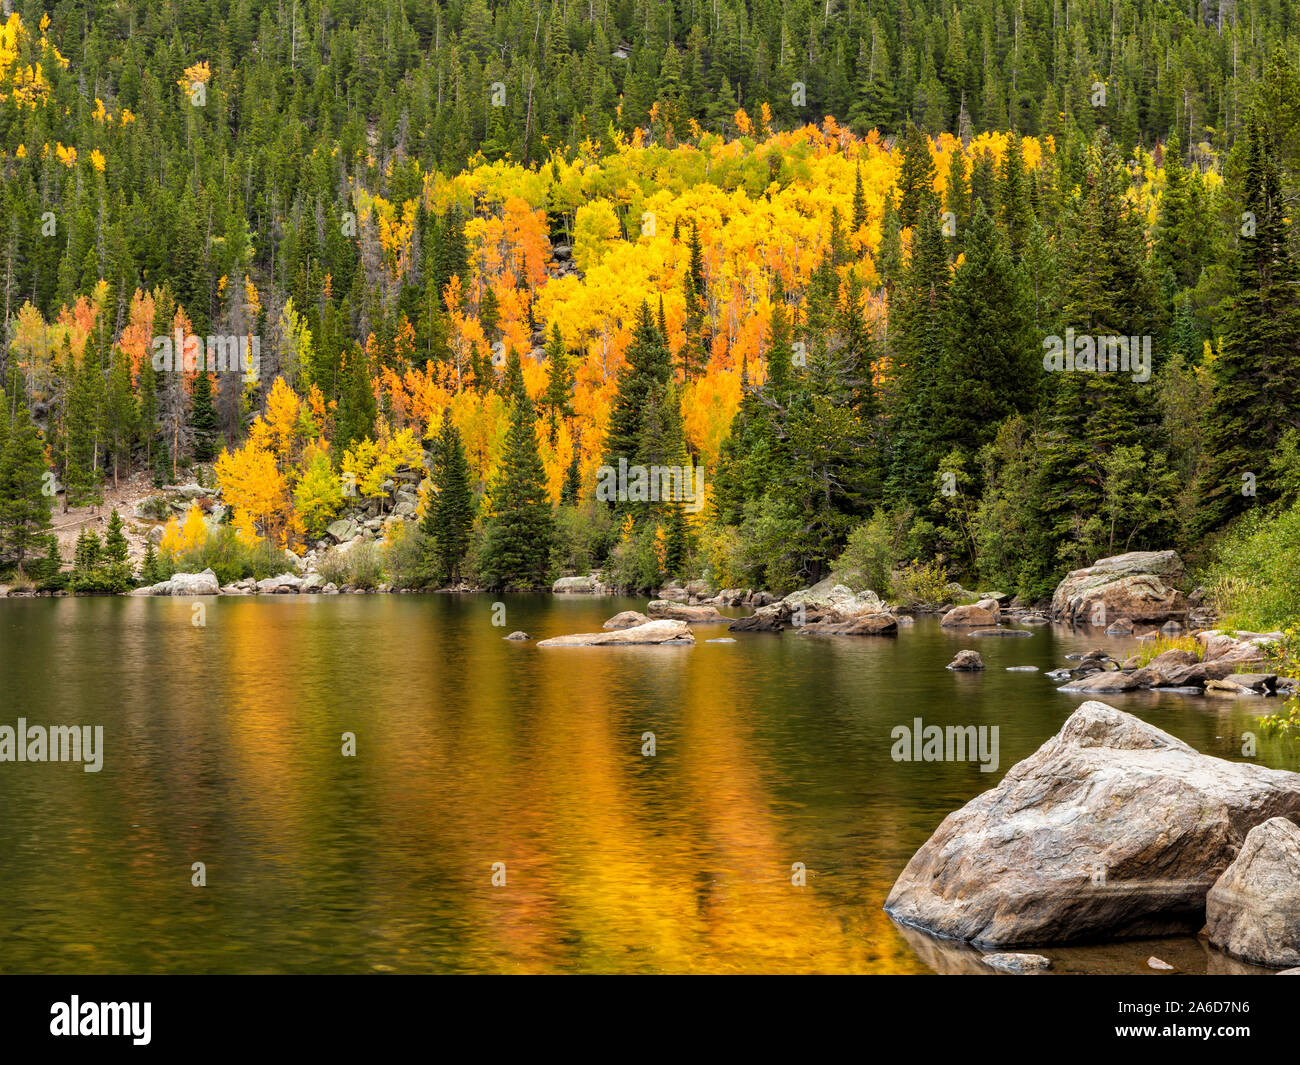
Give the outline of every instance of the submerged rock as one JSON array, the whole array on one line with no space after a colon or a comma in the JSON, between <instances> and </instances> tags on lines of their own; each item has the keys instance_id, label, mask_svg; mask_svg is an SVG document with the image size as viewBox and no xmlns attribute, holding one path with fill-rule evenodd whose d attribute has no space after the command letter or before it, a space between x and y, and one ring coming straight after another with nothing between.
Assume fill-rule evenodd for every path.
<instances>
[{"instance_id":1,"label":"submerged rock","mask_svg":"<svg viewBox=\"0 0 1300 1065\"><path fill-rule=\"evenodd\" d=\"M530 639L530 637L526 632L520 631L515 631L503 638L506 640L515 641L526 641Z\"/></svg>"},{"instance_id":2,"label":"submerged rock","mask_svg":"<svg viewBox=\"0 0 1300 1065\"><path fill-rule=\"evenodd\" d=\"M1021 637L1025 638L1032 637L1032 633L1022 630L1004 628L980 629L973 630L968 634L973 637Z\"/></svg>"},{"instance_id":3,"label":"submerged rock","mask_svg":"<svg viewBox=\"0 0 1300 1065\"><path fill-rule=\"evenodd\" d=\"M995 953L984 955L981 959L985 965L1000 971L1009 973L1020 974L1043 971L1051 967L1051 961L1042 955L1022 953Z\"/></svg>"},{"instance_id":4,"label":"submerged rock","mask_svg":"<svg viewBox=\"0 0 1300 1065\"><path fill-rule=\"evenodd\" d=\"M1244 840L1240 852L1211 888L1207 897L1206 922L1211 944L1237 957L1271 966L1300 966L1300 827L1284 817L1274 817L1254 827Z\"/></svg>"},{"instance_id":5,"label":"submerged rock","mask_svg":"<svg viewBox=\"0 0 1300 1065\"><path fill-rule=\"evenodd\" d=\"M604 646L650 644L694 644L694 636L686 622L672 619L659 619L626 629L559 636L540 641L538 647Z\"/></svg>"},{"instance_id":6,"label":"submerged rock","mask_svg":"<svg viewBox=\"0 0 1300 1065\"><path fill-rule=\"evenodd\" d=\"M1099 671L1080 677L1074 678L1056 690L1066 692L1084 692L1117 693L1138 690L1141 686L1135 678L1135 674L1112 671Z\"/></svg>"},{"instance_id":7,"label":"submerged rock","mask_svg":"<svg viewBox=\"0 0 1300 1065\"><path fill-rule=\"evenodd\" d=\"M1085 702L1037 752L1011 768L1001 783L948 816L907 865L890 892L884 908L896 919L938 935L997 946L1196 932L1204 922L1206 893L1236 854L1251 827L1270 816L1300 816L1300 774L1227 761L1202 754L1164 731L1101 702Z\"/></svg>"}]
</instances>

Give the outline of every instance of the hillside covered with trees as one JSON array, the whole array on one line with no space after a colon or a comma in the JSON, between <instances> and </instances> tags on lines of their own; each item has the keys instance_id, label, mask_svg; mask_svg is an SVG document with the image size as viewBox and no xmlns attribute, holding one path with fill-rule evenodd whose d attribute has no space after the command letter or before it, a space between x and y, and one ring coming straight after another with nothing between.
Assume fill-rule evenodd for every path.
<instances>
[{"instance_id":1,"label":"hillside covered with trees","mask_svg":"<svg viewBox=\"0 0 1300 1065\"><path fill-rule=\"evenodd\" d=\"M865 568L883 593L925 600L952 579L1041 598L1067 570L1124 550L1175 546L1249 602L1261 583L1284 588L1269 623L1300 595L1297 573L1257 561L1295 556L1300 469L1300 31L1289 3L1048 3L1044 0L719 0L715 3L169 3L120 3L16 4L0 28L0 249L6 335L0 354L0 565L16 577L58 584L46 536L53 508L95 502L107 484L148 468L159 485L197 478L218 487L231 516L221 533L174 521L152 566L175 566L217 547L253 573L280 549L312 546L355 494L386 502L397 473L422 471L415 520L389 529L382 562L395 584L531 587L596 567L625 588L706 574L715 585L789 590L822 577L838 560ZM601 483L620 462L701 476L700 498L602 498ZM1049 365L1044 356L1076 341L1144 358L1116 373Z\"/></svg>"}]
</instances>

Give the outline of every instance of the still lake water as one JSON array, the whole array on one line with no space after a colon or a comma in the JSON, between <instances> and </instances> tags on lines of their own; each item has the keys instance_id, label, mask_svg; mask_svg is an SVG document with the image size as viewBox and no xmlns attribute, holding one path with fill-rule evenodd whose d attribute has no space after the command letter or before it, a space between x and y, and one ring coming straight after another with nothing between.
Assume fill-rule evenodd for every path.
<instances>
[{"instance_id":1,"label":"still lake water","mask_svg":"<svg viewBox=\"0 0 1300 1065\"><path fill-rule=\"evenodd\" d=\"M105 755L99 774L72 764L0 763L0 973L493 972L918 972L978 970L970 951L898 929L879 908L900 870L946 814L993 784L1057 730L1084 697L1058 692L1042 672L1095 645L1123 651L1132 643L1040 626L1030 639L978 639L946 632L928 617L891 639L735 633L735 644L707 644L724 626L697 626L695 647L542 648L501 638L517 628L536 638L590 630L643 599L506 596L506 627L493 626L492 597L431 595L305 596L206 599L206 627L192 626L193 599L133 598L0 600L0 724L103 724ZM1104 697L1209 753L1234 759L1263 702L1141 693ZM926 724L1000 726L999 770L983 774L976 763L894 763L891 730L920 716ZM1151 952L1187 971L1249 971L1190 938L1046 951L1058 971L1142 971ZM943 668L960 647L980 649L987 671L962 675ZM1263 743L1259 762L1295 769L1295 751ZM357 757L341 756L342 733L356 733ZM207 886L191 886L193 862L205 863ZM791 886L793 863L807 867L806 887ZM657 754L642 756L643 733L654 732ZM505 887L491 884L495 862L505 862Z\"/></svg>"}]
</instances>

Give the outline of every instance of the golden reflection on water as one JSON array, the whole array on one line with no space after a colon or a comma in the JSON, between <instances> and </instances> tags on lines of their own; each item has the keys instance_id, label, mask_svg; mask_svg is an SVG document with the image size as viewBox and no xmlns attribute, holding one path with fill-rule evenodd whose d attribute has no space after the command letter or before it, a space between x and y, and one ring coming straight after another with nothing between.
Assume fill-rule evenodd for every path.
<instances>
[{"instance_id":1,"label":"golden reflection on water","mask_svg":"<svg viewBox=\"0 0 1300 1065\"><path fill-rule=\"evenodd\" d=\"M0 603L0 722L103 723L107 750L101 774L66 765L0 765L0 972L194 972L470 971L475 972L928 972L953 955L913 946L879 908L900 868L946 813L989 785L1054 732L1078 701L1058 694L1042 676L1006 673L1001 664L1055 665L1072 644L1050 634L985 650L992 668L976 681L944 671L954 638L925 623L893 640L834 640L756 634L739 640L674 648L545 649L501 639L518 626L538 637L592 629L632 601L511 598L509 627L493 627L488 597L394 596L302 598L210 600L205 626L195 627L189 600L73 600ZM920 714L933 721L996 722L1004 729L999 773L964 765L900 765L889 758L891 727ZM1240 722L1160 698L1136 709L1207 751ZM356 733L357 757L341 756L343 733ZM193 862L206 864L207 886L191 886ZM641 755L645 732L655 733L656 756ZM795 862L806 866L806 887L792 884ZM496 862L505 863L505 886L491 883Z\"/></svg>"}]
</instances>

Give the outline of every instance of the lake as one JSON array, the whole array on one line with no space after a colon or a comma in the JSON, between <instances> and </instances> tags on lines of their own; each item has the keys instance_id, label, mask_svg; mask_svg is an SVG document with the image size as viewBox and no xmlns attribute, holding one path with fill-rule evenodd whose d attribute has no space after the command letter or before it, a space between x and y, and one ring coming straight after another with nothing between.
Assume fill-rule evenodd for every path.
<instances>
[{"instance_id":1,"label":"lake","mask_svg":"<svg viewBox=\"0 0 1300 1065\"><path fill-rule=\"evenodd\" d=\"M944 631L932 617L885 638L726 633L723 626L697 626L695 647L542 648L502 638L518 628L535 638L594 630L620 609L645 609L642 599L442 594L0 600L0 725L103 725L103 770L62 763L0 763L0 970L7 973L622 972L925 972L970 970L972 952L899 929L880 908L897 874L946 814L990 786L1055 732L1085 697L1058 692L1042 672L1093 646L1126 652L1134 642L1039 626L1029 639L977 639ZM1265 702L1144 692L1103 697L1208 753L1234 759ZM1152 952L1188 971L1251 971L1190 937L1046 951L1058 972L1142 972ZM923 724L999 727L997 772L970 762L895 762L892 729ZM963 646L980 650L988 669L963 675L943 668ZM1295 751L1261 740L1259 762L1295 770ZM343 755L343 733L355 734L355 756ZM192 885L200 861L207 883Z\"/></svg>"}]
</instances>

